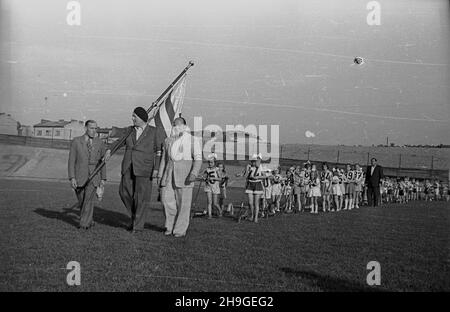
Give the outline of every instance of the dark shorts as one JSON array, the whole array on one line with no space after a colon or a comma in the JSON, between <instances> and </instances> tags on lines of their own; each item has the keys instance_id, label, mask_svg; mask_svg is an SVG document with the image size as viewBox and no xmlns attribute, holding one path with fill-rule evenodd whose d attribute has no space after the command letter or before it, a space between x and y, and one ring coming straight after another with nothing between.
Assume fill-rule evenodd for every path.
<instances>
[{"instance_id":1,"label":"dark shorts","mask_svg":"<svg viewBox=\"0 0 450 312\"><path fill-rule=\"evenodd\" d=\"M355 183L351 182L345 184L345 193L348 194L353 194L355 191Z\"/></svg>"},{"instance_id":2,"label":"dark shorts","mask_svg":"<svg viewBox=\"0 0 450 312\"><path fill-rule=\"evenodd\" d=\"M297 195L301 195L299 194L304 193L304 188L302 189L303 188L297 185L296 184L293 188L293 194Z\"/></svg>"},{"instance_id":3,"label":"dark shorts","mask_svg":"<svg viewBox=\"0 0 450 312\"><path fill-rule=\"evenodd\" d=\"M247 182L246 189L246 193L263 194L263 187L261 182Z\"/></svg>"},{"instance_id":4,"label":"dark shorts","mask_svg":"<svg viewBox=\"0 0 450 312\"><path fill-rule=\"evenodd\" d=\"M330 195L331 193L331 186L330 188L331 182L330 185L325 185L327 184L323 183L321 185L321 192L322 196L326 195Z\"/></svg>"}]
</instances>

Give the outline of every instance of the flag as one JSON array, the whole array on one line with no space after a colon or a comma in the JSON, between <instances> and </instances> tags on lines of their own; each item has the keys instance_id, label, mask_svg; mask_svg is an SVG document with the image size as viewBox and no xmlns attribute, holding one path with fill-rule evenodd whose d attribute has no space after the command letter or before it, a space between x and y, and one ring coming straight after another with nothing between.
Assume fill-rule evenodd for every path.
<instances>
[{"instance_id":1,"label":"flag","mask_svg":"<svg viewBox=\"0 0 450 312\"><path fill-rule=\"evenodd\" d=\"M151 111L150 110L149 116L151 120L148 125L156 127L158 135L160 135L164 138L169 137L171 132L173 120L182 112L185 90L185 83L186 73L177 83L164 99L162 99L160 104Z\"/></svg>"}]
</instances>

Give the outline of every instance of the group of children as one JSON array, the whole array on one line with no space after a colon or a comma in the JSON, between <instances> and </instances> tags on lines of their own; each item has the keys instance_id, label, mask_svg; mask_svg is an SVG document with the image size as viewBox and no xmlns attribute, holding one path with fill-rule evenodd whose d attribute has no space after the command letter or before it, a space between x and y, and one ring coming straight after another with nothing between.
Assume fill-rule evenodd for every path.
<instances>
[{"instance_id":1,"label":"group of children","mask_svg":"<svg viewBox=\"0 0 450 312\"><path fill-rule=\"evenodd\" d=\"M410 201L424 200L427 201L437 201L439 200L450 201L450 192L448 183L444 183L437 180L432 181L428 179L424 180L412 179L406 178L387 178L383 180L380 190L382 201L386 203L406 203Z\"/></svg>"},{"instance_id":2,"label":"group of children","mask_svg":"<svg viewBox=\"0 0 450 312\"><path fill-rule=\"evenodd\" d=\"M307 209L313 214L319 214L319 201L323 212L338 212L342 210L358 209L362 204L367 204L367 196L363 168L358 164L346 166L346 170L337 168L330 169L327 163L323 163L320 172L316 166L308 161L302 166L290 167L283 176L278 168L272 170L261 165L261 155L253 155L252 159L243 172L235 175L239 177L244 177L246 181L245 192L248 198L249 214L250 221L258 222L258 217L283 212L288 213L305 211ZM381 201L385 203L405 203L411 200L449 200L450 195L448 185L437 181L431 182L427 180L423 182L415 179L404 178L400 179L386 178L382 182L380 189ZM229 179L223 163L216 164L216 155L212 154L208 156L208 166L205 170L202 178L205 182L204 190L207 196L207 209L203 212L211 219L213 208L218 211L218 216L222 216L225 210L233 215L232 203L225 207L226 189Z\"/></svg>"}]
</instances>

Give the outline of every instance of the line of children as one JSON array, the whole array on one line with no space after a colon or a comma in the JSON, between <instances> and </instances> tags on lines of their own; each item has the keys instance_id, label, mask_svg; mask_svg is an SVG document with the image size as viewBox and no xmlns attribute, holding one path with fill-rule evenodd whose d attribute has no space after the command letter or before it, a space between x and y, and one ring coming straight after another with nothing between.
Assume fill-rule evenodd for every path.
<instances>
[{"instance_id":1,"label":"line of children","mask_svg":"<svg viewBox=\"0 0 450 312\"><path fill-rule=\"evenodd\" d=\"M250 220L257 223L259 216L263 217L266 214L301 212L309 209L312 214L318 214L320 198L322 203L322 212L338 212L342 210L352 210L367 202L364 171L359 164L352 165L346 164L346 170L335 168L330 170L327 163L322 163L322 171L318 171L315 165L308 162L302 167L290 167L286 172L286 177L282 176L279 169L270 170L261 166L261 155L253 155L250 163L242 173L235 175L246 178L245 192L248 198ZM418 200L450 200L450 191L447 183L441 183L437 180L433 181L404 178L387 178L383 179L380 189L382 203L405 203ZM220 218L225 210L233 214L230 210L231 203L226 210L224 201L227 197L226 190L229 178L226 172L224 164L215 162L217 157L213 154L208 157L208 166L204 172L205 185L204 190L207 196L207 209L205 213L211 219L213 207L217 211ZM284 209L281 208L284 202Z\"/></svg>"}]
</instances>

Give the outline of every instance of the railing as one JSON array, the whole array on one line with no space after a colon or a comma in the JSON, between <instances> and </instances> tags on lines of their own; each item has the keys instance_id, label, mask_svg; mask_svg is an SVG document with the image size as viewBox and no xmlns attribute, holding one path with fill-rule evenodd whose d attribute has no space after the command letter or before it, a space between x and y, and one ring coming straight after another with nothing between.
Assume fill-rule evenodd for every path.
<instances>
[{"instance_id":1,"label":"railing","mask_svg":"<svg viewBox=\"0 0 450 312\"><path fill-rule=\"evenodd\" d=\"M347 163L353 164L358 163L363 167L368 165L372 157L377 158L378 162L384 169L384 174L388 176L400 177L405 176L426 179L438 179L448 181L449 177L449 149L443 149L439 151L441 155L425 155L430 149L424 149L416 148L417 154L412 154L400 153L401 148L393 148L389 147L381 148L375 148L367 147L367 152L354 151L356 148L345 146L338 146L334 149L317 146L287 148L283 147L280 154L279 164L284 169L290 166L297 165L301 165L309 159L311 162L316 164L320 170L322 162L327 162L330 167L335 167L344 168ZM61 139L51 139L12 135L0 134L0 143L15 145L22 145L38 147L61 149L70 149L70 141ZM225 160L226 165L243 166L248 163L248 160Z\"/></svg>"}]
</instances>

